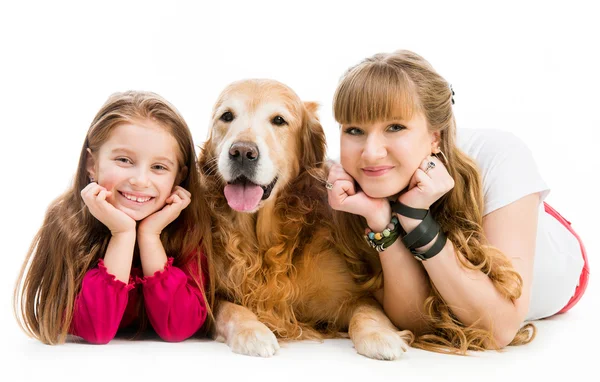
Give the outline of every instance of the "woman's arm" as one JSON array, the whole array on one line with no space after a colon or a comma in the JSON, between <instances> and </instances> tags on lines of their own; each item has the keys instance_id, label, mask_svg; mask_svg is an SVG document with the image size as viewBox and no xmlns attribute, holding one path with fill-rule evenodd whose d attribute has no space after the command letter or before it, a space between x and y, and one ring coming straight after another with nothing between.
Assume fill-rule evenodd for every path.
<instances>
[{"instance_id":1,"label":"woman's arm","mask_svg":"<svg viewBox=\"0 0 600 382\"><path fill-rule=\"evenodd\" d=\"M416 260L399 239L379 254L384 276L383 288L376 292L375 296L392 322L401 330L409 330L418 335L424 332L426 328L423 318L423 304L430 292L430 288L427 273L420 262Z\"/></svg>"},{"instance_id":2,"label":"woman's arm","mask_svg":"<svg viewBox=\"0 0 600 382\"><path fill-rule=\"evenodd\" d=\"M523 280L522 294L514 303L502 296L493 284L490 278L480 271L465 268L455 254L454 246L449 240L442 251L434 257L421 263L414 259L407 250L403 251L398 249L399 241L382 253L381 258L385 277L382 302L386 312L394 323L402 328L417 330L421 327L416 319L415 306L422 307L426 295L423 288L417 288L409 284L418 281L421 276L416 267L408 265L412 262L423 266L435 286L454 314L466 325L474 324L478 327L492 331L498 346L503 347L510 343L519 329L528 311L531 288L536 238L539 195L535 193L524 197L485 216L483 220L483 227L489 244L497 248L510 258L516 271L520 274ZM407 296L408 293L414 293L414 297Z\"/></svg>"},{"instance_id":3,"label":"woman's arm","mask_svg":"<svg viewBox=\"0 0 600 382\"><path fill-rule=\"evenodd\" d=\"M404 246L401 241L397 240L384 251L379 254L384 276L384 287L374 293L375 297L383 307L391 321L402 330L407 329L419 334L424 330L422 314L423 303L429 294L429 282L425 271L421 263L415 260L412 255ZM390 222L392 211L388 200L371 198L361 191L356 191L354 179L338 164L333 164L328 177L328 195L329 203L334 209L362 216L366 219L368 227L377 232L382 232Z\"/></svg>"}]
</instances>

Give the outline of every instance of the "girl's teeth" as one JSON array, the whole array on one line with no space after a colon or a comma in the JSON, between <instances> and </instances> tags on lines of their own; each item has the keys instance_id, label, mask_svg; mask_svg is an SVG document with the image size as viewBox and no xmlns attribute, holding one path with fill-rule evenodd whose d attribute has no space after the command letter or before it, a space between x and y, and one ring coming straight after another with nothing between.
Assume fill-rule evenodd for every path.
<instances>
[{"instance_id":1,"label":"girl's teeth","mask_svg":"<svg viewBox=\"0 0 600 382\"><path fill-rule=\"evenodd\" d=\"M152 198L150 197L143 198L141 197L136 198L135 196L129 196L131 195L122 194L129 200L135 201L141 203L149 201Z\"/></svg>"}]
</instances>

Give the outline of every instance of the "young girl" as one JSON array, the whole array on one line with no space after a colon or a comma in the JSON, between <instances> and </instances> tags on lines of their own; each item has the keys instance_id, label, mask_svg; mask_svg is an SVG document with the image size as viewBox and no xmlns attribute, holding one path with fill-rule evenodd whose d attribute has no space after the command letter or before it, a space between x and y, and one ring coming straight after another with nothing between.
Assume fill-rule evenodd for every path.
<instances>
[{"instance_id":1,"label":"young girl","mask_svg":"<svg viewBox=\"0 0 600 382\"><path fill-rule=\"evenodd\" d=\"M15 290L15 310L23 330L46 344L64 343L68 332L81 337L91 343L104 344L113 339L118 329L136 325L142 330L148 320L159 336L166 341L181 341L191 336L201 328L206 320L208 309L204 287L208 281L207 262L200 249L201 222L206 221L200 198L193 198L188 190L199 190L199 184L195 153L191 133L182 117L173 106L156 94L148 92L126 92L112 95L97 114L90 127L83 145L73 186L50 205L43 224L32 243Z\"/></svg>"},{"instance_id":2,"label":"young girl","mask_svg":"<svg viewBox=\"0 0 600 382\"><path fill-rule=\"evenodd\" d=\"M421 57L409 51L400 51L390 54L377 54L349 70L341 80L334 98L334 114L341 127L341 164L332 165L327 184L330 205L337 210L338 243L345 252L356 279L373 292L396 327L413 331L416 336L414 347L465 354L469 350L496 349L512 344L525 344L534 338L535 326L523 322L550 316L570 309L581 297L586 287L589 271L584 248L568 222L543 201L549 192L527 147L511 133L487 130L456 130L452 107L454 94L448 83Z\"/></svg>"}]
</instances>

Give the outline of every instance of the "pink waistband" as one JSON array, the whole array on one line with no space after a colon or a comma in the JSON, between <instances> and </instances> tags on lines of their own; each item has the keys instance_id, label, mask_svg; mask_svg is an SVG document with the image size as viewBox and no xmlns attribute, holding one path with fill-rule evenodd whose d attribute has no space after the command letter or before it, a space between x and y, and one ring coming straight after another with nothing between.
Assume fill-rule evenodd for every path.
<instances>
[{"instance_id":1,"label":"pink waistband","mask_svg":"<svg viewBox=\"0 0 600 382\"><path fill-rule=\"evenodd\" d=\"M573 229L570 222L548 204L544 201L545 212L549 214L555 218L575 236L580 245L584 262L584 266L580 276L579 282L574 294L565 307L562 308L557 314L565 313L573 307L582 297L588 285L589 273L589 263L584 245L580 237Z\"/></svg>"}]
</instances>

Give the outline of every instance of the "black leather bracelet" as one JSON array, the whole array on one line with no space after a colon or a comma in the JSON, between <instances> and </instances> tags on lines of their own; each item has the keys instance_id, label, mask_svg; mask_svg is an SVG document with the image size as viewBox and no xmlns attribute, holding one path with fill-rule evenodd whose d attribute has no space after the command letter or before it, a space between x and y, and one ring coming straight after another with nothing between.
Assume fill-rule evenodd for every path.
<instances>
[{"instance_id":1,"label":"black leather bracelet","mask_svg":"<svg viewBox=\"0 0 600 382\"><path fill-rule=\"evenodd\" d=\"M420 224L410 232L403 237L402 241L407 248L412 249L418 248L423 246L429 243L437 234L440 228L433 218L431 213L427 211L426 215Z\"/></svg>"},{"instance_id":2,"label":"black leather bracelet","mask_svg":"<svg viewBox=\"0 0 600 382\"><path fill-rule=\"evenodd\" d=\"M398 214L410 218L423 220L415 229L403 237L402 241L417 260L423 261L431 258L438 254L445 246L447 238L441 229L438 223L434 220L432 215L428 209L419 209L407 206L398 201L392 205L392 211ZM430 243L437 235L437 238L432 247L423 253L417 251L416 249L424 246Z\"/></svg>"},{"instance_id":3,"label":"black leather bracelet","mask_svg":"<svg viewBox=\"0 0 600 382\"><path fill-rule=\"evenodd\" d=\"M424 246L430 243L436 236L440 230L440 226L433 218L430 212L428 222L429 226L425 228L425 232L409 249L416 249Z\"/></svg>"},{"instance_id":4,"label":"black leather bracelet","mask_svg":"<svg viewBox=\"0 0 600 382\"><path fill-rule=\"evenodd\" d=\"M419 209L407 206L399 201L393 203L392 208L393 212L406 217L421 220L425 218L429 210L427 209Z\"/></svg>"},{"instance_id":5,"label":"black leather bracelet","mask_svg":"<svg viewBox=\"0 0 600 382\"><path fill-rule=\"evenodd\" d=\"M438 236L438 237L432 247L425 252L421 253L411 250L411 252L417 260L424 261L430 259L438 254L444 247L447 241L447 238L444 233L440 230Z\"/></svg>"}]
</instances>

